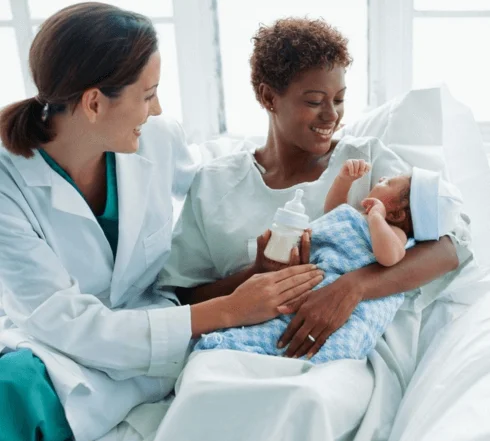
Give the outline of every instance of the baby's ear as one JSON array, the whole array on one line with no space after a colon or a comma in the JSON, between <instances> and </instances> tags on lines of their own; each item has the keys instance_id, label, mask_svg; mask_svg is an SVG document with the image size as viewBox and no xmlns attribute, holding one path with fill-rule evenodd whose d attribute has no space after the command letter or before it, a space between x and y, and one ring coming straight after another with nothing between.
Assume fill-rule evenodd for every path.
<instances>
[{"instance_id":1,"label":"baby's ear","mask_svg":"<svg viewBox=\"0 0 490 441\"><path fill-rule=\"evenodd\" d=\"M406 213L404 209L400 209L400 210L391 211L387 213L386 218L389 222L397 223L402 222L404 221L406 217Z\"/></svg>"}]
</instances>

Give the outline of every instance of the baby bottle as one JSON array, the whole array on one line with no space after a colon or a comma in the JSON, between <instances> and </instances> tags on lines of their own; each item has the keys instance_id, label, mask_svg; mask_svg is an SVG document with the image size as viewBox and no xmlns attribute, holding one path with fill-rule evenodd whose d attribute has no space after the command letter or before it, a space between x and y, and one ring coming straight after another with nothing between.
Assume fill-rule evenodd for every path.
<instances>
[{"instance_id":1,"label":"baby bottle","mask_svg":"<svg viewBox=\"0 0 490 441\"><path fill-rule=\"evenodd\" d=\"M265 257L271 260L282 263L289 263L291 250L294 246L298 245L304 230L308 228L309 224L309 217L305 214L305 208L301 201L304 191L297 188L294 199L286 203L284 208L278 208L275 214L271 230L271 236L264 252Z\"/></svg>"}]
</instances>

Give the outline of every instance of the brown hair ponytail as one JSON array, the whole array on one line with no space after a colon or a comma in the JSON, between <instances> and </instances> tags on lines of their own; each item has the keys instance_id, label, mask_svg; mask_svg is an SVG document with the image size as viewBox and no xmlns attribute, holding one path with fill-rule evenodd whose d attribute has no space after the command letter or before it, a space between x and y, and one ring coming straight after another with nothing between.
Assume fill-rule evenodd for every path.
<instances>
[{"instance_id":1,"label":"brown hair ponytail","mask_svg":"<svg viewBox=\"0 0 490 441\"><path fill-rule=\"evenodd\" d=\"M2 142L6 148L15 154L30 157L33 155L32 150L41 144L46 143L52 140L55 135L50 131L48 121L42 122L43 105L39 102L37 98L32 98L11 104L2 110L0 116L0 135Z\"/></svg>"},{"instance_id":2,"label":"brown hair ponytail","mask_svg":"<svg viewBox=\"0 0 490 441\"><path fill-rule=\"evenodd\" d=\"M39 97L28 99L9 105L0 112L0 138L5 148L14 154L30 158L33 154L33 150L43 144L51 141L56 137L51 116L75 108L86 90L97 87L108 98L117 98L125 87L136 82L151 56L158 48L156 32L151 22L147 17L106 4L95 2L78 3L63 9L49 18L43 23L30 48L29 62L33 80L39 92Z\"/></svg>"}]
</instances>

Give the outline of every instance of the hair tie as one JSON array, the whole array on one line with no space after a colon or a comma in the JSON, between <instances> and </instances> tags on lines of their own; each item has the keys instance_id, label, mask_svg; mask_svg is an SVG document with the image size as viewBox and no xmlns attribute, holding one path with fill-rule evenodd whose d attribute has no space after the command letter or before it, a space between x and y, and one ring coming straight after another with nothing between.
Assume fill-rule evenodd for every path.
<instances>
[{"instance_id":1,"label":"hair tie","mask_svg":"<svg viewBox=\"0 0 490 441\"><path fill-rule=\"evenodd\" d=\"M50 104L46 103L43 108L41 114L41 121L44 122L47 120L49 112L49 105Z\"/></svg>"},{"instance_id":2,"label":"hair tie","mask_svg":"<svg viewBox=\"0 0 490 441\"><path fill-rule=\"evenodd\" d=\"M41 114L41 121L44 122L47 120L49 113L49 111L50 107L48 102L40 97L40 95L36 95L34 98L43 108Z\"/></svg>"}]
</instances>

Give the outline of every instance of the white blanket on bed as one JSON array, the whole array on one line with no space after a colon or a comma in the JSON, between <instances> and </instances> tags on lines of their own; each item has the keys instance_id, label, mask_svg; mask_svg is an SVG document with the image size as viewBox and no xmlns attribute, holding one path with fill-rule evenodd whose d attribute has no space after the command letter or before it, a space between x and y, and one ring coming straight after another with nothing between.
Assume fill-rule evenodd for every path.
<instances>
[{"instance_id":1,"label":"white blanket on bed","mask_svg":"<svg viewBox=\"0 0 490 441\"><path fill-rule=\"evenodd\" d=\"M231 351L202 352L192 355L177 387L177 397L168 413L168 403L145 404L134 409L120 425L99 441L213 441L268 440L313 441L317 440L392 441L461 441L490 439L490 421L488 417L490 397L490 276L475 277L476 269L466 272L445 290L445 295L425 310L422 317L405 309L400 311L389 330L386 345L380 345L369 361L343 360L312 368L307 362ZM417 368L402 400L402 392L417 363ZM200 421L190 421L188 414L199 415ZM466 306L479 297L483 298L473 306ZM247 411L247 418L233 417ZM396 410L401 403L400 409L395 419ZM211 387L215 393L207 395ZM389 351L396 345L396 352ZM354 426L354 433L348 432Z\"/></svg>"}]
</instances>

